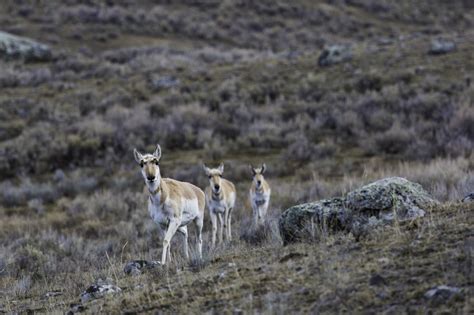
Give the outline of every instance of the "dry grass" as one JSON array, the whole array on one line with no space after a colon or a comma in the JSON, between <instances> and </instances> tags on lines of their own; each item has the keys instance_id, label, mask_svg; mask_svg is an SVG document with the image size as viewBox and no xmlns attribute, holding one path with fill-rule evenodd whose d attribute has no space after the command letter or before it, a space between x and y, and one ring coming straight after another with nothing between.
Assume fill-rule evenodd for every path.
<instances>
[{"instance_id":1,"label":"dry grass","mask_svg":"<svg viewBox=\"0 0 474 315\"><path fill-rule=\"evenodd\" d=\"M474 188L474 137L472 32L473 8L467 1L385 1L365 0L343 1L260 1L188 2L184 3L122 0L105 5L97 0L42 1L35 3L4 0L0 6L0 29L34 38L53 47L53 58L47 62L26 63L21 60L0 60L0 256L0 312L64 312L91 283L101 280L114 282L124 288L124 293L84 305L89 312L179 312L318 313L353 312L424 313L430 311L472 312L472 206L455 203ZM168 269L153 271L133 279L122 274L123 262L134 259L157 259L161 247L157 231L146 211L141 179L133 159L132 147L150 151L159 141L164 149L162 167L164 176L190 181L203 188L207 183L199 164L226 161L225 176L237 184L238 200L234 218L234 242L210 252L206 244L203 261L186 262L180 254L179 240L174 240L173 261ZM356 243L350 235L332 235L318 243L281 246L275 223L281 211L297 203L338 196L372 180L394 175L418 182L445 204L415 227L398 226L378 232L373 237ZM251 226L247 192L251 182L247 164L266 162L272 191L269 220L262 230ZM354 57L350 62L325 68L316 67L321 47L336 43L352 44ZM427 289L440 283L461 287L464 294L444 305L433 305L422 297ZM459 46L454 53L438 56L427 55L430 39L445 36ZM378 274L384 279L379 287L368 284ZM44 297L47 292L60 291L57 297ZM210 224L205 221L205 245Z\"/></svg>"}]
</instances>

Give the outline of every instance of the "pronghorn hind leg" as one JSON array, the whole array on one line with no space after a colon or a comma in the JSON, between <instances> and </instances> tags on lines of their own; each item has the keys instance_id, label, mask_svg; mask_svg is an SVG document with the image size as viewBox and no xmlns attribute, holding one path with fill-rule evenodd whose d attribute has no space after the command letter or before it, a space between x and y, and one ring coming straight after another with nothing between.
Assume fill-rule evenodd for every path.
<instances>
[{"instance_id":1,"label":"pronghorn hind leg","mask_svg":"<svg viewBox=\"0 0 474 315\"><path fill-rule=\"evenodd\" d=\"M178 228L178 230L183 236L183 252L185 256L186 259L189 260L188 240L188 233L187 228L186 226L182 226Z\"/></svg>"},{"instance_id":2,"label":"pronghorn hind leg","mask_svg":"<svg viewBox=\"0 0 474 315\"><path fill-rule=\"evenodd\" d=\"M195 219L196 235L196 245L199 258L200 259L202 259L202 237L203 221L203 217L199 217Z\"/></svg>"},{"instance_id":3,"label":"pronghorn hind leg","mask_svg":"<svg viewBox=\"0 0 474 315\"><path fill-rule=\"evenodd\" d=\"M162 258L161 265L165 265L168 258L169 261L170 255L170 243L172 238L176 232L179 226L179 223L175 220L169 222L168 227L165 234L163 242L163 247Z\"/></svg>"}]
</instances>

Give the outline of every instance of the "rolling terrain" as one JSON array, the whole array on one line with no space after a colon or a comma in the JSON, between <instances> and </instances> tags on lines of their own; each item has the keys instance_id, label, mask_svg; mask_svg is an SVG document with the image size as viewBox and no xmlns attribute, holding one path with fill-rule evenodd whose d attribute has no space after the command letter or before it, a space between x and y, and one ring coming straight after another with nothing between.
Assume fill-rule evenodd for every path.
<instances>
[{"instance_id":1,"label":"rolling terrain","mask_svg":"<svg viewBox=\"0 0 474 315\"><path fill-rule=\"evenodd\" d=\"M6 0L0 4L0 30L33 39L50 47L51 55L43 60L0 57L0 312L67 312L88 286L99 281L118 284L124 291L81 305L85 312L244 313L410 313L468 313L473 311L473 204L459 201L474 190L474 39L474 8L470 1L377 1L373 0L321 1L114 1L78 0L34 2ZM136 259L156 260L162 252L158 233L147 212L143 183L131 150L152 151L158 142L163 147L162 175L191 182L203 188L208 184L200 164L226 163L224 175L236 184L238 197L234 220L235 241L212 251L208 249L210 222L205 218L204 260L187 262L180 255L180 241L175 241L172 266L133 277L123 274L124 263ZM318 242L282 246L276 223L281 212L292 205L342 195L373 180L390 176L402 176L419 183L443 205L431 210L419 225L393 226L358 241L351 235L329 235ZM247 199L252 176L247 164L267 163L272 196L266 228L249 243L251 209ZM324 67L317 64L323 50L335 44L350 48L350 60ZM440 284L459 288L461 293L441 299L428 299L424 293ZM432 41L440 39L454 43L455 49L445 54L431 54Z\"/></svg>"}]
</instances>

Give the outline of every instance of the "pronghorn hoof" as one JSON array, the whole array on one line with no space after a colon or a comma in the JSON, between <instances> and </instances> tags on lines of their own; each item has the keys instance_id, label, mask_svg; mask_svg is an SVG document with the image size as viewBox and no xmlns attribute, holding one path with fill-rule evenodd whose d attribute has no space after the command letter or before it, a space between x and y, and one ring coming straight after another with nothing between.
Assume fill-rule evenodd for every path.
<instances>
[{"instance_id":1,"label":"pronghorn hoof","mask_svg":"<svg viewBox=\"0 0 474 315\"><path fill-rule=\"evenodd\" d=\"M125 274L134 275L139 275L146 271L154 268L158 266L161 266L161 262L157 261L138 260L134 260L127 263L124 268L124 272Z\"/></svg>"}]
</instances>

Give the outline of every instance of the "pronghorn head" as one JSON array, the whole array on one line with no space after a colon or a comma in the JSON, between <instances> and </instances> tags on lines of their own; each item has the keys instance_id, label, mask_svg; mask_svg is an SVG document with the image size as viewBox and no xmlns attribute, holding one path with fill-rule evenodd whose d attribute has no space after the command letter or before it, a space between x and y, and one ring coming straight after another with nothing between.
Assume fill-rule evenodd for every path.
<instances>
[{"instance_id":1,"label":"pronghorn head","mask_svg":"<svg viewBox=\"0 0 474 315\"><path fill-rule=\"evenodd\" d=\"M260 168L255 168L251 165L249 165L253 175L253 182L254 182L257 189L261 188L261 186L264 180L264 176L263 175L266 169L266 165L264 162Z\"/></svg>"},{"instance_id":2,"label":"pronghorn head","mask_svg":"<svg viewBox=\"0 0 474 315\"><path fill-rule=\"evenodd\" d=\"M224 169L224 165L225 164L221 163L218 168L215 168L211 169L203 165L203 168L210 181L210 186L213 192L217 194L220 193L222 185L221 184L222 180L222 176Z\"/></svg>"},{"instance_id":3,"label":"pronghorn head","mask_svg":"<svg viewBox=\"0 0 474 315\"><path fill-rule=\"evenodd\" d=\"M134 155L135 159L139 164L141 168L141 172L146 184L150 190L155 190L159 187L161 178L159 166L159 161L161 157L161 149L160 145L157 145L156 151L152 154L142 154L135 149L134 150Z\"/></svg>"}]
</instances>

